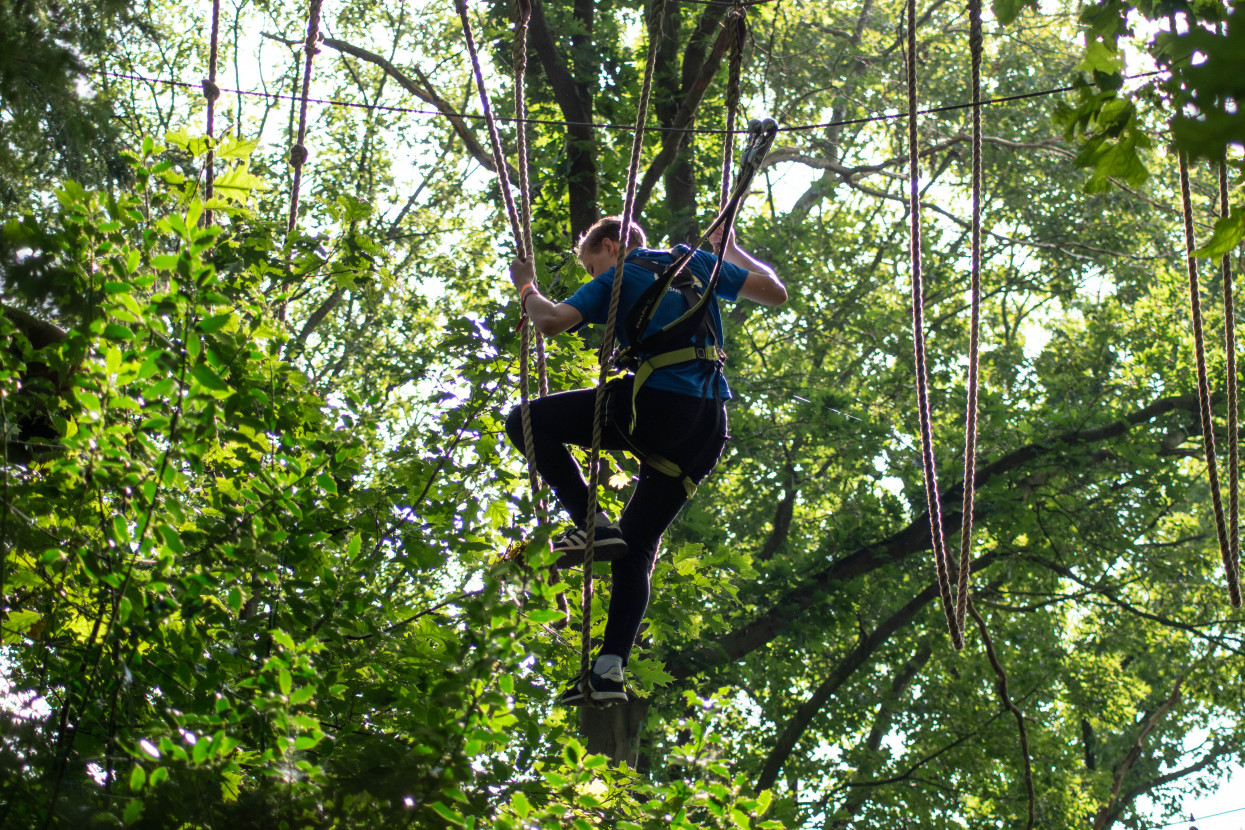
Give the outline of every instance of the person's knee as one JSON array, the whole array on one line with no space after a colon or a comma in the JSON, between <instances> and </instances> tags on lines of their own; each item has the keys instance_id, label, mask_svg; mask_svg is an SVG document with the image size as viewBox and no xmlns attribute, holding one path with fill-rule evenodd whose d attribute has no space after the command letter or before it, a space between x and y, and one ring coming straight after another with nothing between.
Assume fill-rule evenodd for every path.
<instances>
[{"instance_id":1,"label":"person's knee","mask_svg":"<svg viewBox=\"0 0 1245 830\"><path fill-rule=\"evenodd\" d=\"M505 423L505 431L512 444L519 449L523 449L524 444L522 422L522 406L519 405L512 408L508 414Z\"/></svg>"}]
</instances>

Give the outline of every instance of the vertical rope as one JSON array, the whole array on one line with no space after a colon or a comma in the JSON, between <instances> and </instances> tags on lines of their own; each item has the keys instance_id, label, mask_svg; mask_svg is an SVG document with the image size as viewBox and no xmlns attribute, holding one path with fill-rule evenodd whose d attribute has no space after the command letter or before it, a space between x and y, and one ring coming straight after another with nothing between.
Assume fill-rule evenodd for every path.
<instances>
[{"instance_id":1,"label":"vertical rope","mask_svg":"<svg viewBox=\"0 0 1245 830\"><path fill-rule=\"evenodd\" d=\"M525 75L528 56L526 41L531 12L530 0L517 0L514 43L516 135L520 194L519 211L521 237L518 241L520 257L531 262L534 256L531 223L531 208L526 114ZM530 358L532 325L521 325L520 387L521 391L521 419L525 453L533 502L542 518L545 512L539 498L539 481L536 465L530 407ZM543 361L541 361L540 372L543 386L547 386ZM537 331L536 336L539 341L542 336Z\"/></svg>"},{"instance_id":2,"label":"vertical rope","mask_svg":"<svg viewBox=\"0 0 1245 830\"><path fill-rule=\"evenodd\" d=\"M726 103L727 110L725 128L719 210L724 209L729 199L733 161L733 145L740 95L740 79L744 47L746 42L747 31L746 8L738 2L728 13L726 25L735 27L734 35L732 39L729 63ZM724 246L726 234L724 232L722 242Z\"/></svg>"},{"instance_id":3,"label":"vertical rope","mask_svg":"<svg viewBox=\"0 0 1245 830\"><path fill-rule=\"evenodd\" d=\"M1191 310L1203 444L1207 464L1208 478L1222 560L1227 578L1232 607L1241 607L1240 586L1230 548L1225 520L1216 459L1209 383L1207 375L1197 262L1194 254L1195 242L1187 155L1181 151L1179 155L1179 165Z\"/></svg>"},{"instance_id":4,"label":"vertical rope","mask_svg":"<svg viewBox=\"0 0 1245 830\"><path fill-rule=\"evenodd\" d=\"M514 53L515 71L515 100L517 127L517 152L519 159L520 207L516 208L511 191L508 172L495 119L485 83L465 0L455 0L463 29L489 134L494 164L509 223L520 257L531 262L534 256L531 226L531 214L526 114L525 79L527 60L526 36L531 14L530 0L516 0ZM529 398L531 337L529 327L524 323L521 328L520 361L520 409L525 455L533 501L540 513L544 513L543 505L539 503L539 481L536 467ZM547 394L548 384L542 335L536 334L541 395Z\"/></svg>"},{"instance_id":5,"label":"vertical rope","mask_svg":"<svg viewBox=\"0 0 1245 830\"><path fill-rule=\"evenodd\" d=\"M456 0L455 5L460 17L473 69L477 87L488 130L495 170L498 177L503 201L517 248L523 251L526 237L520 225L520 219L510 189L509 177L501 146L499 135L482 72L476 44L468 15L466 0Z\"/></svg>"},{"instance_id":6,"label":"vertical rope","mask_svg":"<svg viewBox=\"0 0 1245 830\"><path fill-rule=\"evenodd\" d=\"M1221 261L1224 302L1226 368L1227 380L1229 457L1229 477L1230 481L1228 526L1230 535L1229 544L1232 571L1229 590L1239 595L1239 454L1238 391L1233 286L1230 256L1226 252ZM1220 217L1228 218L1230 211L1226 160L1219 163L1219 175ZM1230 585L1233 581L1238 585L1234 590Z\"/></svg>"},{"instance_id":7,"label":"vertical rope","mask_svg":"<svg viewBox=\"0 0 1245 830\"><path fill-rule=\"evenodd\" d=\"M968 597L975 494L975 473L977 448L981 283L982 140L981 75L983 44L981 0L969 0L972 103L972 207L971 234L971 309L968 364L961 536L961 543L957 590L956 625L964 632Z\"/></svg>"},{"instance_id":8,"label":"vertical rope","mask_svg":"<svg viewBox=\"0 0 1245 830\"><path fill-rule=\"evenodd\" d=\"M314 56L319 53L319 27L323 0L310 0L306 39L304 44L305 60L300 95L300 114L296 141L290 152L290 163L294 169L290 209L287 228L288 233L292 235L297 225L297 215L301 182L302 168L309 155L305 145L309 90Z\"/></svg>"},{"instance_id":9,"label":"vertical rope","mask_svg":"<svg viewBox=\"0 0 1245 830\"><path fill-rule=\"evenodd\" d=\"M917 136L916 29L916 0L907 0L907 47L906 51L908 111L910 244L912 277L911 281L914 353L923 476L940 594L954 649L963 649L963 634L958 624L951 590L947 551L944 537L933 447L923 320L923 283L921 269L920 202Z\"/></svg>"},{"instance_id":10,"label":"vertical rope","mask_svg":"<svg viewBox=\"0 0 1245 830\"><path fill-rule=\"evenodd\" d=\"M206 135L208 139L208 150L205 162L205 188L206 200L210 201L214 194L214 149L213 145L215 112L215 103L220 96L220 90L217 84L220 0L213 0L212 5L208 78L203 81L203 92L207 103L206 124ZM204 213L204 225L213 225L213 211L209 208Z\"/></svg>"},{"instance_id":11,"label":"vertical rope","mask_svg":"<svg viewBox=\"0 0 1245 830\"><path fill-rule=\"evenodd\" d=\"M663 0L654 0L651 11L648 54L638 106L637 123L633 141L621 223L618 259L615 268L610 303L601 351L601 361L594 405L593 435L589 463L589 495L587 508L581 640L581 674L589 670L591 642L592 565L594 558L596 519L598 503L598 475L602 429L602 419L604 395L614 343L614 336L634 204L636 185L659 39L658 23L661 19Z\"/></svg>"}]
</instances>

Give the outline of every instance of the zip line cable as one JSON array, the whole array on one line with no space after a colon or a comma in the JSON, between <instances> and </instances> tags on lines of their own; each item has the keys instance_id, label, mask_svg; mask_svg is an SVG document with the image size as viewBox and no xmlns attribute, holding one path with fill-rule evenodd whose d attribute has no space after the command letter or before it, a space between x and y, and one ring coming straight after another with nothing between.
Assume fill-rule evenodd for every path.
<instances>
[{"instance_id":1,"label":"zip line cable","mask_svg":"<svg viewBox=\"0 0 1245 830\"><path fill-rule=\"evenodd\" d=\"M291 101L345 108L350 108L393 113L479 120L485 120L486 115L345 101L336 99L307 98L303 96L226 88L220 88L220 92L277 101ZM938 114L1066 93L1078 89L1075 84L983 100L976 104L970 102L945 105L917 110L916 115ZM908 111L882 112L857 118L801 125L779 126L778 132L801 132L908 118ZM150 77L136 74L94 70L93 74L119 79L190 89L200 89L202 84ZM634 125L570 121L553 119L524 118L522 123L549 126L571 126L610 130L634 130ZM667 127L655 126L646 128L647 132L724 135L728 130L718 128ZM1156 70L1148 72L1122 76L1122 80L1137 80L1166 74L1168 70ZM497 122L514 123L517 119L494 115ZM734 134L741 134L747 130L735 129Z\"/></svg>"}]
</instances>

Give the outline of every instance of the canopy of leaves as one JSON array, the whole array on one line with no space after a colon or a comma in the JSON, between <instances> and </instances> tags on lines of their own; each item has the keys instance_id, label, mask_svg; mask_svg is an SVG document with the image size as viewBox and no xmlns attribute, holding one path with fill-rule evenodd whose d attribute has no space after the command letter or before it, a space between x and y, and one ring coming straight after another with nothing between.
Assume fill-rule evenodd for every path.
<instances>
[{"instance_id":1,"label":"canopy of leaves","mask_svg":"<svg viewBox=\"0 0 1245 830\"><path fill-rule=\"evenodd\" d=\"M903 4L778 3L750 6L741 116L770 112L785 126L738 223L742 244L776 266L792 297L781 309L727 308L732 441L720 465L666 536L642 639L628 667L636 701L608 712L558 710L551 702L578 670L579 573L553 571L522 458L500 429L518 395L516 309L503 268L513 253L497 187L453 9L352 0L328 7L312 95L354 106L313 105L297 230L287 233L292 101L262 94L297 89L303 21L292 5L245 1L224 9L221 74L238 82L218 103L216 140L204 138L199 90L99 75L125 144L123 186L30 180L0 232L3 459L0 588L0 826L680 827L1153 826L1245 760L1245 626L1227 600L1201 445L1175 157L1166 152L1167 99L1110 87L1117 35L1089 10L1008 7L986 28L986 97L1054 90L1086 72L1073 92L985 107L980 414L969 645L953 652L938 603L915 417L906 170ZM527 71L536 251L546 292L563 297L585 277L562 263L576 233L621 204L631 131L604 127L633 119L649 31L659 38L654 112L639 184L641 219L659 245L684 240L711 219L720 186L726 55L717 48L725 6L541 3L534 6ZM954 108L919 120L927 332L937 470L947 528L960 527L971 180L969 114ZM180 4L154 2L100 53L105 72L194 83L206 64L206 40ZM921 107L968 99L965 12L938 0L919 9ZM471 7L497 112L514 108L508 8ZM1197 244L1234 256L1233 214L1216 226L1216 170L1194 166ZM590 385L597 371L591 343L571 334L547 344L552 390ZM616 514L637 463L617 456L602 498ZM46 122L4 121L15 147L49 141ZM1225 353L1208 350L1223 450ZM1222 329L1224 288L1203 284L1207 329ZM605 578L592 601L599 636L609 592ZM215 197L204 198L207 150L214 151ZM1087 49L1075 41L1083 24L1107 33Z\"/></svg>"}]
</instances>

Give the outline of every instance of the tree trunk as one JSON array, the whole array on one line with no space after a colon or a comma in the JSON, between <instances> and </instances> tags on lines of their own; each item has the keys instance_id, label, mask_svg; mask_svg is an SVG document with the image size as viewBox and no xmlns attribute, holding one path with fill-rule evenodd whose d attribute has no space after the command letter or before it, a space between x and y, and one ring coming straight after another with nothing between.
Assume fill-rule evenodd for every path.
<instances>
[{"instance_id":1,"label":"tree trunk","mask_svg":"<svg viewBox=\"0 0 1245 830\"><path fill-rule=\"evenodd\" d=\"M618 766L625 762L633 769L638 766L640 734L649 708L649 701L632 698L627 704L608 708L582 707L580 711L580 735L585 740L587 749L590 753L606 755L610 758L613 765Z\"/></svg>"}]
</instances>

